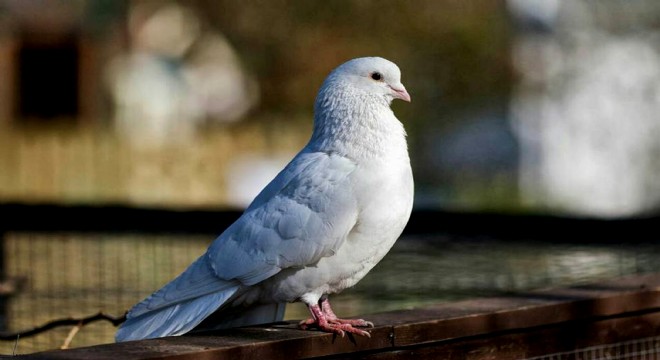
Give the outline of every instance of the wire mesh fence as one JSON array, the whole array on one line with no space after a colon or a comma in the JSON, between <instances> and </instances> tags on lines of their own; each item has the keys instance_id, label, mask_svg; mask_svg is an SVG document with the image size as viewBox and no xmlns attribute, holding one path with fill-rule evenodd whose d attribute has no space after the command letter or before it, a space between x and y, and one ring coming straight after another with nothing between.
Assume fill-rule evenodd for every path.
<instances>
[{"instance_id":1,"label":"wire mesh fence","mask_svg":"<svg viewBox=\"0 0 660 360\"><path fill-rule=\"evenodd\" d=\"M436 235L425 237L405 236L372 272L355 287L335 297L336 310L346 316L352 316L397 309L411 308L436 303L475 297L484 297L537 288L581 284L618 276L660 271L660 244L652 243L610 244L579 244L482 239ZM167 234L116 232L40 232L14 231L3 234L5 278L14 280L19 286L8 299L5 313L9 330L15 331L32 328L56 319L72 317L79 318L102 312L117 316L176 276L204 251L217 234ZM25 353L57 348L65 342L71 327L62 327L33 337L0 342L0 354ZM70 346L77 347L112 342L116 329L109 322L96 322L85 326L76 335ZM303 305L287 307L287 319L299 319L308 315Z\"/></svg>"},{"instance_id":2,"label":"wire mesh fence","mask_svg":"<svg viewBox=\"0 0 660 360\"><path fill-rule=\"evenodd\" d=\"M656 336L632 340L577 349L565 352L561 352L525 359L526 360L625 360L655 360L660 359L660 336Z\"/></svg>"},{"instance_id":3,"label":"wire mesh fence","mask_svg":"<svg viewBox=\"0 0 660 360\"><path fill-rule=\"evenodd\" d=\"M60 318L89 316L98 312L120 315L136 302L174 277L203 252L213 236L190 235L100 234L52 234L8 233L5 237L5 257L6 277L15 279L18 284L18 292L8 301L7 316L9 330L16 331L33 327ZM0 342L1 354L26 353L53 348L62 344L71 328L61 327L30 338L18 339L18 343ZM73 346L81 346L112 342L115 329L110 323L97 322L86 326L76 335Z\"/></svg>"}]
</instances>

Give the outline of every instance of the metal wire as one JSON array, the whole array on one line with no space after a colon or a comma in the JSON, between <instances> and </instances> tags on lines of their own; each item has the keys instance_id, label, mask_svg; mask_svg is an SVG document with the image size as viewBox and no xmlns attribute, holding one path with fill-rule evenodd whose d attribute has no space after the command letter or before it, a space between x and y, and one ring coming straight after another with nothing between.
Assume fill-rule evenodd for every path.
<instances>
[{"instance_id":1,"label":"metal wire","mask_svg":"<svg viewBox=\"0 0 660 360\"><path fill-rule=\"evenodd\" d=\"M650 337L620 342L616 343L599 345L577 349L570 351L554 353L525 359L526 360L613 360L626 359L655 360L660 359L660 336Z\"/></svg>"}]
</instances>

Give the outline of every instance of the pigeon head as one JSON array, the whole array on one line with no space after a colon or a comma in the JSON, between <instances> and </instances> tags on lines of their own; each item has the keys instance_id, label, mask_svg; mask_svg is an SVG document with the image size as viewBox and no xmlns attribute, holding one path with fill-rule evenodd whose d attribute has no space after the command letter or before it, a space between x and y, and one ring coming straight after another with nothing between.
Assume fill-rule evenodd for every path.
<instances>
[{"instance_id":1,"label":"pigeon head","mask_svg":"<svg viewBox=\"0 0 660 360\"><path fill-rule=\"evenodd\" d=\"M395 98L410 102L410 97L401 81L401 73L396 64L379 57L365 57L351 60L334 69L325 80L319 91L314 108L314 128L310 145L315 150L330 151L345 155L349 154L353 158L381 155L387 152L394 142L402 143L400 148L405 149L405 130L389 106Z\"/></svg>"},{"instance_id":2,"label":"pigeon head","mask_svg":"<svg viewBox=\"0 0 660 360\"><path fill-rule=\"evenodd\" d=\"M401 82L401 73L397 65L383 58L377 57L364 57L351 60L337 67L328 77L322 88L321 93L325 90L329 90L335 93L342 92L354 97L373 97L384 100L389 105L393 99L399 99L409 102L411 101L410 96Z\"/></svg>"}]
</instances>

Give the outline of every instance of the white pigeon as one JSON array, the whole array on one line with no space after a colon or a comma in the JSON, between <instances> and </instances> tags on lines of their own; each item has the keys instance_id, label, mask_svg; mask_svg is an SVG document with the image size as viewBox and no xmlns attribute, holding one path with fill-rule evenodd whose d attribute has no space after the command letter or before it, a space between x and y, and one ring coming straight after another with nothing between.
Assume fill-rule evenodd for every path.
<instances>
[{"instance_id":1,"label":"white pigeon","mask_svg":"<svg viewBox=\"0 0 660 360\"><path fill-rule=\"evenodd\" d=\"M207 251L175 279L130 310L126 321L117 332L116 341L124 341L178 335L200 328L227 328L281 321L286 303L303 301L309 308L313 318L300 322L301 329L312 327L343 336L345 332L368 336L369 332L356 328L374 325L362 319L339 319L331 309L327 296L353 286L383 258L400 235L410 216L413 200L413 181L404 128L389 107L393 99L411 100L400 80L400 69L393 63L377 56L349 60L331 72L322 85L315 102L313 131L310 141L255 199L238 220L223 232L210 246Z\"/></svg>"}]
</instances>

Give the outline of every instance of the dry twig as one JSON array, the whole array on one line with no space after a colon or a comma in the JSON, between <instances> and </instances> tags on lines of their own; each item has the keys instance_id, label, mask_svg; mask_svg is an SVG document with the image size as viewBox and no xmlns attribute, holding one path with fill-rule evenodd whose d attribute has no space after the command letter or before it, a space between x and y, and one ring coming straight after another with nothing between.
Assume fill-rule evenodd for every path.
<instances>
[{"instance_id":1,"label":"dry twig","mask_svg":"<svg viewBox=\"0 0 660 360\"><path fill-rule=\"evenodd\" d=\"M36 335L52 329L63 326L74 326L81 327L87 324L98 321L108 321L115 326L117 326L126 320L125 315L116 317L100 312L97 314L82 318L69 318L54 320L47 323L41 326L16 332L0 331L0 340L13 341L17 339L17 337L24 338ZM71 338L76 335L70 333Z\"/></svg>"},{"instance_id":2,"label":"dry twig","mask_svg":"<svg viewBox=\"0 0 660 360\"><path fill-rule=\"evenodd\" d=\"M79 323L71 329L64 342L61 346L60 349L68 349L75 336L83 326L82 323Z\"/></svg>"}]
</instances>

